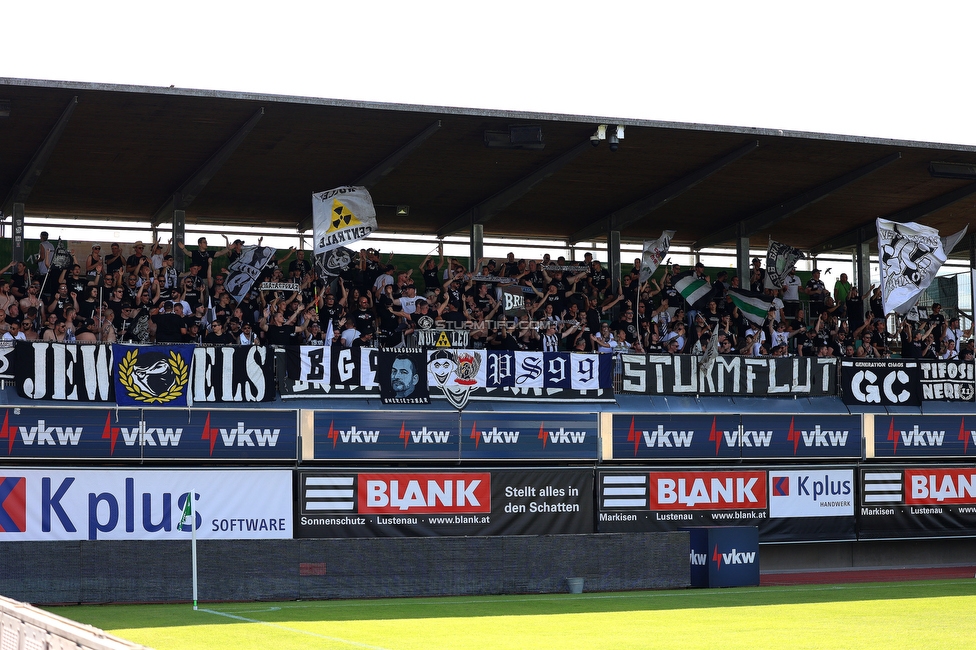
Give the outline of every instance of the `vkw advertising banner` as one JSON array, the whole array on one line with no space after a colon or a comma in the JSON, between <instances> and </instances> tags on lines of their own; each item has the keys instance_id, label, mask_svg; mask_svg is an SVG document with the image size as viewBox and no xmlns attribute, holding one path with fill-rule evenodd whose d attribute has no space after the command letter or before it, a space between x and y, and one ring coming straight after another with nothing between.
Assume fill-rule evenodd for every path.
<instances>
[{"instance_id":1,"label":"vkw advertising banner","mask_svg":"<svg viewBox=\"0 0 976 650\"><path fill-rule=\"evenodd\" d=\"M192 530L188 520L180 529L181 516L188 496L192 493L198 539L288 539L292 537L292 472L288 470L234 470L56 469L36 469L5 467L0 470L0 541L131 540L190 540Z\"/></svg>"},{"instance_id":2,"label":"vkw advertising banner","mask_svg":"<svg viewBox=\"0 0 976 650\"><path fill-rule=\"evenodd\" d=\"M633 532L675 530L691 526L758 526L761 541L798 541L824 539L854 539L854 468L793 468L778 469L656 469L602 470L597 473L598 532Z\"/></svg>"},{"instance_id":3,"label":"vkw advertising banner","mask_svg":"<svg viewBox=\"0 0 976 650\"><path fill-rule=\"evenodd\" d=\"M296 537L303 538L413 536L578 534L593 532L593 470L564 468L526 469L512 470L486 469L412 469L408 471L376 469L340 471L300 471Z\"/></svg>"},{"instance_id":4,"label":"vkw advertising banner","mask_svg":"<svg viewBox=\"0 0 976 650\"><path fill-rule=\"evenodd\" d=\"M774 458L859 458L861 454L861 415L639 415L613 414L613 460L639 459Z\"/></svg>"},{"instance_id":5,"label":"vkw advertising banner","mask_svg":"<svg viewBox=\"0 0 976 650\"><path fill-rule=\"evenodd\" d=\"M0 458L35 459L131 459L233 461L292 461L297 459L297 411L215 410L176 411L160 409L55 408L9 407L0 410Z\"/></svg>"},{"instance_id":6,"label":"vkw advertising banner","mask_svg":"<svg viewBox=\"0 0 976 650\"><path fill-rule=\"evenodd\" d=\"M874 416L874 457L881 458L946 457L959 457L976 456L976 414L966 415L924 415Z\"/></svg>"},{"instance_id":7,"label":"vkw advertising banner","mask_svg":"<svg viewBox=\"0 0 976 650\"><path fill-rule=\"evenodd\" d=\"M860 469L861 495L858 516L858 538L897 538L967 536L976 535L976 470L972 467L943 467L873 467Z\"/></svg>"},{"instance_id":8,"label":"vkw advertising banner","mask_svg":"<svg viewBox=\"0 0 976 650\"><path fill-rule=\"evenodd\" d=\"M703 375L699 370L700 357L692 355L646 355L626 354L622 356L623 372L622 392L655 395L688 394L708 395L777 396L823 396L836 394L836 359L808 358L752 358L740 356L718 356L707 374Z\"/></svg>"},{"instance_id":9,"label":"vkw advertising banner","mask_svg":"<svg viewBox=\"0 0 976 650\"><path fill-rule=\"evenodd\" d=\"M460 418L457 412L418 411L395 412L317 411L314 417L314 460L384 460L417 459L439 460L520 459L575 460L596 461L598 446L598 415L585 413L549 414L465 412Z\"/></svg>"}]
</instances>

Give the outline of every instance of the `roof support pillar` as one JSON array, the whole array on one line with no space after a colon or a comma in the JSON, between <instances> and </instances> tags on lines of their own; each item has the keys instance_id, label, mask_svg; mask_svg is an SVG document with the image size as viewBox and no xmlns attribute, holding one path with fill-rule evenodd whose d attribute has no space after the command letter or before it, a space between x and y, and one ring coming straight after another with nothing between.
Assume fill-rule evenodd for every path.
<instances>
[{"instance_id":1,"label":"roof support pillar","mask_svg":"<svg viewBox=\"0 0 976 650\"><path fill-rule=\"evenodd\" d=\"M24 262L24 232L25 210L25 204L21 202L15 202L12 206L12 260L15 262Z\"/></svg>"},{"instance_id":2,"label":"roof support pillar","mask_svg":"<svg viewBox=\"0 0 976 650\"><path fill-rule=\"evenodd\" d=\"M737 274L739 278L740 288L750 290L750 239L747 234L746 236L740 236L736 238L736 266Z\"/></svg>"},{"instance_id":3,"label":"roof support pillar","mask_svg":"<svg viewBox=\"0 0 976 650\"><path fill-rule=\"evenodd\" d=\"M183 243L185 246L185 223L186 215L185 210L177 209L172 211L172 231L173 243L171 253L174 257L174 267L181 272L186 270L186 256L178 243Z\"/></svg>"},{"instance_id":4,"label":"roof support pillar","mask_svg":"<svg viewBox=\"0 0 976 650\"><path fill-rule=\"evenodd\" d=\"M608 265L611 277L611 290L614 296L618 293L621 281L621 263L620 234L620 230L609 230L607 236L607 253ZM636 315L636 305L634 305Z\"/></svg>"},{"instance_id":5,"label":"roof support pillar","mask_svg":"<svg viewBox=\"0 0 976 650\"><path fill-rule=\"evenodd\" d=\"M470 254L469 271L474 274L478 274L481 268L476 268L478 261L484 257L484 245L483 241L484 237L484 228L483 224L477 223L472 223L470 233Z\"/></svg>"},{"instance_id":6,"label":"roof support pillar","mask_svg":"<svg viewBox=\"0 0 976 650\"><path fill-rule=\"evenodd\" d=\"M870 276L870 241L860 236L854 250L854 274L855 272L854 285L859 289L859 295L865 300L870 300L870 295L864 294L871 285Z\"/></svg>"}]
</instances>

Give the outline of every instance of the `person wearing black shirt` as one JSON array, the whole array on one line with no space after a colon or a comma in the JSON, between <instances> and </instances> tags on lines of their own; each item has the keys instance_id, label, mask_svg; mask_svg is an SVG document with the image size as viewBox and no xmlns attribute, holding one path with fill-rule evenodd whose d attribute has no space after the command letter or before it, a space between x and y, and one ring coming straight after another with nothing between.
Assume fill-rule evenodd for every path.
<instances>
[{"instance_id":1,"label":"person wearing black shirt","mask_svg":"<svg viewBox=\"0 0 976 650\"><path fill-rule=\"evenodd\" d=\"M186 333L185 321L181 316L173 312L173 302L167 301L162 304L162 309L151 315L151 319L156 325L156 341L160 343L181 343Z\"/></svg>"},{"instance_id":2,"label":"person wearing black shirt","mask_svg":"<svg viewBox=\"0 0 976 650\"><path fill-rule=\"evenodd\" d=\"M211 325L210 331L203 337L202 342L206 344L220 345L237 343L229 332L225 331L223 320L215 320Z\"/></svg>"},{"instance_id":3,"label":"person wearing black shirt","mask_svg":"<svg viewBox=\"0 0 976 650\"><path fill-rule=\"evenodd\" d=\"M304 305L300 304L292 315L286 320L283 313L279 311L274 313L271 318L270 325L264 316L259 322L259 326L266 334L265 343L268 345L292 345L295 343L294 336L305 331L305 325L295 325L296 320L304 309Z\"/></svg>"}]
</instances>

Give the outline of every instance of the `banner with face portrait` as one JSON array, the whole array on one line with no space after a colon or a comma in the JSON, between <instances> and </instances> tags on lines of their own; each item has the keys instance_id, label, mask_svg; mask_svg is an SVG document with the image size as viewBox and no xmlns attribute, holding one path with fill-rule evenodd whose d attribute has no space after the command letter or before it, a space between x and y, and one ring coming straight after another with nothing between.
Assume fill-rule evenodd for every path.
<instances>
[{"instance_id":1,"label":"banner with face portrait","mask_svg":"<svg viewBox=\"0 0 976 650\"><path fill-rule=\"evenodd\" d=\"M419 349L398 348L400 349L382 350L377 352L376 380L379 385L381 400L384 404L430 404L427 376L427 365L426 352Z\"/></svg>"}]
</instances>

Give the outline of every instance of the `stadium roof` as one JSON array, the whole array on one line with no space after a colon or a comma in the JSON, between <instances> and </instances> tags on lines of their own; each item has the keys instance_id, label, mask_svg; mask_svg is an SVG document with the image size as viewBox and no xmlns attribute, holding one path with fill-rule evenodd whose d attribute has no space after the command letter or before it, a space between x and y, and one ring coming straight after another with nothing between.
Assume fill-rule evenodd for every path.
<instances>
[{"instance_id":1,"label":"stadium roof","mask_svg":"<svg viewBox=\"0 0 976 650\"><path fill-rule=\"evenodd\" d=\"M444 236L467 231L472 220L483 224L485 236L581 240L602 239L612 226L626 241L657 237L663 229L677 229L675 242L699 247L730 246L740 234L750 236L754 246L764 247L768 237L818 252L854 246L858 236L872 238L875 217L928 223L948 235L976 217L976 147L641 120L402 105L210 91L0 78L0 195L6 215L13 201L24 202L27 215L166 222L174 206L185 208L187 224L267 226L308 229L312 193L345 184L366 184L373 195L381 231ZM617 125L626 127L616 152L609 149ZM607 125L606 140L590 145L600 125ZM408 215L397 215L400 206L409 206Z\"/></svg>"}]
</instances>

